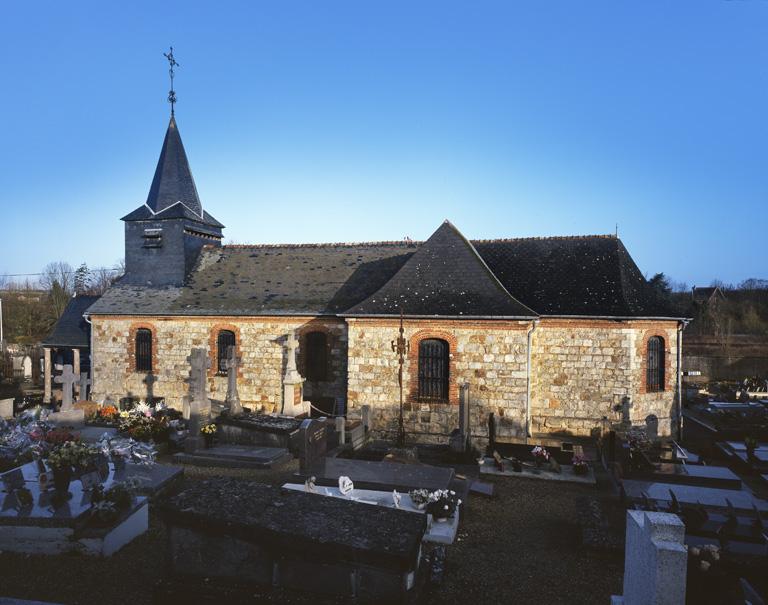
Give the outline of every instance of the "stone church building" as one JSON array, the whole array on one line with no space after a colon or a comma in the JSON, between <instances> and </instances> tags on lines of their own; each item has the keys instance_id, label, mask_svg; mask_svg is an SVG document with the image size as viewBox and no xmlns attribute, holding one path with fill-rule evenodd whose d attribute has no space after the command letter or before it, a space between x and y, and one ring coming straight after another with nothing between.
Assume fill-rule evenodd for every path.
<instances>
[{"instance_id":1,"label":"stone church building","mask_svg":"<svg viewBox=\"0 0 768 605\"><path fill-rule=\"evenodd\" d=\"M179 408L187 392L188 357L192 348L206 347L210 354L209 395L223 402L227 388L223 362L227 348L233 344L241 360L237 384L243 405L258 411L281 412L287 335L298 338L298 369L305 378L304 397L320 410L339 414L370 404L374 431L394 431L399 405L398 360L391 343L397 337L401 311L410 348L404 369L406 431L424 441L442 441L458 423L459 386L468 382L474 426L483 432L489 412L497 416L499 437L553 433L585 435L600 427L604 417L614 420L628 411L634 423L656 415L661 433L670 433L678 405L682 321L661 305L621 241L613 235L483 240L468 240L447 220L425 241L222 246L223 225L202 208L175 120L171 118L147 201L124 218L126 275L86 311L92 326L92 399L103 402L150 393Z\"/></svg>"}]
</instances>

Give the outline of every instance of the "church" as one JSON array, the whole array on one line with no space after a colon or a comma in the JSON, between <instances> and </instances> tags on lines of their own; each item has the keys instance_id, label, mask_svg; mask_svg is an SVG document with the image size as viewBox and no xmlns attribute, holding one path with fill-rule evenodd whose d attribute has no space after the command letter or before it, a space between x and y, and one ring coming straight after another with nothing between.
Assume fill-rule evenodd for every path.
<instances>
[{"instance_id":1,"label":"church","mask_svg":"<svg viewBox=\"0 0 768 605\"><path fill-rule=\"evenodd\" d=\"M681 342L684 323L658 299L619 238L613 235L469 240L450 221L436 222L434 232L425 242L401 241L267 245L221 245L224 226L202 207L176 121L172 114L146 202L122 218L125 225L125 275L84 313L91 329L92 400L115 403L125 396L162 396L169 405L180 408L188 392L189 356L192 348L205 348L209 354L208 393L213 401L223 402L226 394L226 353L232 345L241 359L236 380L242 404L254 411L281 413L285 404L282 380L287 362L287 339L298 339L297 364L304 381L302 397L327 414L347 414L369 404L374 432L390 436L396 429L399 409L398 356L392 350L402 319L408 351L403 368L405 430L416 440L442 443L458 424L459 388L468 384L473 426L482 434L490 412L495 415L499 438L550 434L587 436L624 414L637 424L655 415L661 435L673 431L679 411Z\"/></svg>"}]
</instances>

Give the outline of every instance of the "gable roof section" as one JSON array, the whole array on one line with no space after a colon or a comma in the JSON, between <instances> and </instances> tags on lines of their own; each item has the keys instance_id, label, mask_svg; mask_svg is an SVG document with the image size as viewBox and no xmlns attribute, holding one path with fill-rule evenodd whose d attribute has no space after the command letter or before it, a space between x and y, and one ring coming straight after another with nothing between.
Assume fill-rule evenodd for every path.
<instances>
[{"instance_id":1,"label":"gable roof section","mask_svg":"<svg viewBox=\"0 0 768 605\"><path fill-rule=\"evenodd\" d=\"M379 289L365 300L346 311L345 315L392 315L401 312L410 316L467 316L532 317L537 314L512 297L491 271L472 245L447 219L400 269Z\"/></svg>"},{"instance_id":2,"label":"gable roof section","mask_svg":"<svg viewBox=\"0 0 768 605\"><path fill-rule=\"evenodd\" d=\"M608 317L674 317L676 314L659 301L619 239L613 236L578 236L477 241L473 244L494 273L511 293L542 315Z\"/></svg>"},{"instance_id":3,"label":"gable roof section","mask_svg":"<svg viewBox=\"0 0 768 605\"><path fill-rule=\"evenodd\" d=\"M79 348L90 347L90 327L83 316L87 309L95 303L99 298L98 296L78 295L71 299L50 333L43 341L43 346L58 347L75 347Z\"/></svg>"}]
</instances>

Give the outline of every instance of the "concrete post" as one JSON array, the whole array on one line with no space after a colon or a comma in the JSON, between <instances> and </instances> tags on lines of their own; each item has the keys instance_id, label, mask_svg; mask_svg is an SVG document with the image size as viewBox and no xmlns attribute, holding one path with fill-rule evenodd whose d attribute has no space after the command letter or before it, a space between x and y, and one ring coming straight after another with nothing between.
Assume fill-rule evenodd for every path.
<instances>
[{"instance_id":1,"label":"concrete post","mask_svg":"<svg viewBox=\"0 0 768 605\"><path fill-rule=\"evenodd\" d=\"M51 349L48 347L44 347L44 403L51 403L51 371L52 370L51 363Z\"/></svg>"}]
</instances>

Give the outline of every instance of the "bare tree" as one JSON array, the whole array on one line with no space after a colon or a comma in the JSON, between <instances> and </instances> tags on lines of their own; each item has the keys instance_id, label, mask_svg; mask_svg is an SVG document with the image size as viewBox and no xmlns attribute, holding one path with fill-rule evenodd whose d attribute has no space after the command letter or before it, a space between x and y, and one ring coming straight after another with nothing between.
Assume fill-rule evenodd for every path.
<instances>
[{"instance_id":1,"label":"bare tree","mask_svg":"<svg viewBox=\"0 0 768 605\"><path fill-rule=\"evenodd\" d=\"M61 261L56 261L48 264L43 270L40 279L40 284L43 289L48 291L51 304L51 309L55 318L60 317L73 293L74 279L74 270L68 263Z\"/></svg>"},{"instance_id":2,"label":"bare tree","mask_svg":"<svg viewBox=\"0 0 768 605\"><path fill-rule=\"evenodd\" d=\"M90 287L88 293L92 295L102 295L120 275L117 269L111 269L104 267L102 267L91 271Z\"/></svg>"}]
</instances>

